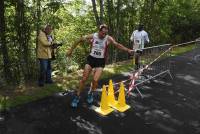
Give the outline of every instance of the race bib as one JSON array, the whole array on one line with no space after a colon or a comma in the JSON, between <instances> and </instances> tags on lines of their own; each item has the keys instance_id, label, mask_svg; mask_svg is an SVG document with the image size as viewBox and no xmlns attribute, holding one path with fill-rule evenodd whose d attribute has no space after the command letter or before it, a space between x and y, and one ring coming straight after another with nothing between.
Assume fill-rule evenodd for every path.
<instances>
[{"instance_id":1,"label":"race bib","mask_svg":"<svg viewBox=\"0 0 200 134\"><path fill-rule=\"evenodd\" d=\"M140 45L141 44L141 40L139 39L135 39L134 42L135 44L139 44Z\"/></svg>"},{"instance_id":2,"label":"race bib","mask_svg":"<svg viewBox=\"0 0 200 134\"><path fill-rule=\"evenodd\" d=\"M103 53L101 49L92 49L92 55L96 57L102 57L102 53Z\"/></svg>"}]
</instances>

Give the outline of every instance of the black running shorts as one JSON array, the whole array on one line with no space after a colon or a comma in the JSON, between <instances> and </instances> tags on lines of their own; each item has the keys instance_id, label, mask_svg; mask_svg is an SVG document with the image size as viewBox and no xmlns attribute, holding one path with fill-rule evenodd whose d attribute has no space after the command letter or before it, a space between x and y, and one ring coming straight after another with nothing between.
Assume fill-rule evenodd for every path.
<instances>
[{"instance_id":1,"label":"black running shorts","mask_svg":"<svg viewBox=\"0 0 200 134\"><path fill-rule=\"evenodd\" d=\"M92 57L90 54L87 58L87 64L88 64L93 68L100 67L104 68L105 66L105 58L98 58Z\"/></svg>"}]
</instances>

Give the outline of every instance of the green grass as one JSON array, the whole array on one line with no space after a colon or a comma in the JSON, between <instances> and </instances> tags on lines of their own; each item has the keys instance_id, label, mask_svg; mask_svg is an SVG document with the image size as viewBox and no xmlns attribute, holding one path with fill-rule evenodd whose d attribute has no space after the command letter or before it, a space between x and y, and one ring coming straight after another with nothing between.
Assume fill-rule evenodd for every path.
<instances>
[{"instance_id":1,"label":"green grass","mask_svg":"<svg viewBox=\"0 0 200 134\"><path fill-rule=\"evenodd\" d=\"M80 74L81 73L77 71L72 73L66 74L61 77L62 72L56 77L57 81L57 84L47 85L41 88L40 88L35 85L36 86L32 88L35 90L30 90L29 87L26 87L27 89L25 93L15 94L10 93L6 98L2 96L0 96L0 110L4 109L6 104L6 108L14 107L18 105L34 101L51 95L55 93L63 91L67 89L69 90L72 89L77 89L78 87L79 79L81 78ZM112 77L113 76L121 74L124 72L126 72L130 71L133 66L133 62L134 61L130 60L129 61L118 63L106 66L103 73L101 77L101 79L108 79ZM182 47L174 48L171 53L171 56L176 56L192 50L193 48L194 50L194 45L189 45ZM90 77L87 84L91 83L92 77Z\"/></svg>"},{"instance_id":2,"label":"green grass","mask_svg":"<svg viewBox=\"0 0 200 134\"><path fill-rule=\"evenodd\" d=\"M50 85L49 85L39 89L42 89L40 90L35 91L30 94L24 94L11 97L7 97L6 102L7 100L6 105L7 109L8 108L17 106L18 105L30 102L36 100L43 98L46 96L47 96L51 95L55 93L63 90L62 87L58 87L57 85L54 84Z\"/></svg>"},{"instance_id":3,"label":"green grass","mask_svg":"<svg viewBox=\"0 0 200 134\"><path fill-rule=\"evenodd\" d=\"M183 47L177 47L172 50L171 54L172 56L176 56L182 54L186 52L193 51L191 50L195 49L196 45L195 47L195 44L191 44L193 45L187 45Z\"/></svg>"}]
</instances>

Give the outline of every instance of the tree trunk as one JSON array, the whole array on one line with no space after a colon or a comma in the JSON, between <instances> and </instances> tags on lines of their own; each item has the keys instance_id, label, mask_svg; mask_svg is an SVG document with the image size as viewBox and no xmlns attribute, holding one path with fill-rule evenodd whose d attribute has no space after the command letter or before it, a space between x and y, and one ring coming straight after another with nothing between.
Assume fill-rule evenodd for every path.
<instances>
[{"instance_id":1,"label":"tree trunk","mask_svg":"<svg viewBox=\"0 0 200 134\"><path fill-rule=\"evenodd\" d=\"M28 79L28 73L29 75L28 67L29 69L28 62L29 57L28 42L28 37L29 33L27 31L28 29L25 24L24 7L24 0L17 0L16 7L16 22L17 32L18 46L19 44L18 49L19 66L20 82L25 83Z\"/></svg>"},{"instance_id":2,"label":"tree trunk","mask_svg":"<svg viewBox=\"0 0 200 134\"><path fill-rule=\"evenodd\" d=\"M104 0L100 0L100 24L103 24L104 22Z\"/></svg>"},{"instance_id":3,"label":"tree trunk","mask_svg":"<svg viewBox=\"0 0 200 134\"><path fill-rule=\"evenodd\" d=\"M109 35L112 35L114 30L113 29L113 16L114 12L113 7L113 1L111 0L107 0L107 14L108 18L107 16L108 20L109 31ZM109 63L112 63L113 61L114 49L113 45L110 45L109 52Z\"/></svg>"},{"instance_id":4,"label":"tree trunk","mask_svg":"<svg viewBox=\"0 0 200 134\"><path fill-rule=\"evenodd\" d=\"M38 61L37 56L38 40L39 30L40 32L41 26L41 1L40 0L36 0L35 4L36 2L36 21L37 19L36 24L36 38L35 42L36 46L35 50L36 58L35 59L37 60L33 61L36 63L34 64L36 67L35 71L38 72L40 71L38 71L39 69L37 65ZM36 72L35 77L38 77L38 73L37 74Z\"/></svg>"},{"instance_id":5,"label":"tree trunk","mask_svg":"<svg viewBox=\"0 0 200 134\"><path fill-rule=\"evenodd\" d=\"M120 25L120 21L119 23L120 19L120 10L121 4L121 0L118 0L117 3L117 7L116 20L117 20L116 25L116 29L117 27L116 32L116 39L119 40L119 35L120 27L119 29Z\"/></svg>"},{"instance_id":6,"label":"tree trunk","mask_svg":"<svg viewBox=\"0 0 200 134\"><path fill-rule=\"evenodd\" d=\"M120 27L120 21L119 23L120 19L120 10L121 4L121 0L117 0L117 9L116 18L117 22L116 23L116 40L119 41ZM116 48L115 51L114 62L118 61L117 60L118 55L118 51Z\"/></svg>"},{"instance_id":7,"label":"tree trunk","mask_svg":"<svg viewBox=\"0 0 200 134\"><path fill-rule=\"evenodd\" d=\"M93 11L95 18L97 27L101 26L100 25L100 20L97 10L96 0L92 0Z\"/></svg>"},{"instance_id":8,"label":"tree trunk","mask_svg":"<svg viewBox=\"0 0 200 134\"><path fill-rule=\"evenodd\" d=\"M108 19L109 33L110 34L112 35L113 33L113 22L112 24L113 20L112 22L113 18L112 17L114 13L113 6L113 1L111 0L107 0L107 11ZM112 14L111 15L111 13L112 13Z\"/></svg>"},{"instance_id":9,"label":"tree trunk","mask_svg":"<svg viewBox=\"0 0 200 134\"><path fill-rule=\"evenodd\" d=\"M40 21L41 17L41 4L40 0L37 0L36 5L36 15L37 13L36 18L37 16L36 21L37 19L36 24L36 51L38 46L37 38L39 34L40 26L41 19Z\"/></svg>"},{"instance_id":10,"label":"tree trunk","mask_svg":"<svg viewBox=\"0 0 200 134\"><path fill-rule=\"evenodd\" d=\"M8 49L6 44L5 29L5 19L4 12L5 14L4 4L4 0L0 0L0 48L1 48L0 50L3 56L3 69L5 80L8 82L10 82L10 80L12 77L10 67L10 63L8 53Z\"/></svg>"},{"instance_id":11,"label":"tree trunk","mask_svg":"<svg viewBox=\"0 0 200 134\"><path fill-rule=\"evenodd\" d=\"M152 17L154 9L155 3L155 1L153 0L145 0L144 3L144 7L142 7L142 10L140 14L141 14L140 17L140 23L144 24L145 26L146 29L147 27L147 31L152 25Z\"/></svg>"}]
</instances>

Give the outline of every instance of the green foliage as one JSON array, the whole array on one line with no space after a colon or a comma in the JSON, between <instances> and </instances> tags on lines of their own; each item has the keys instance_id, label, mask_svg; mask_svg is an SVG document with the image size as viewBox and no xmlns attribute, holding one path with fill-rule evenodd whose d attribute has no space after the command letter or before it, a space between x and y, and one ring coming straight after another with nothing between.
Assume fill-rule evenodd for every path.
<instances>
[{"instance_id":1,"label":"green foliage","mask_svg":"<svg viewBox=\"0 0 200 134\"><path fill-rule=\"evenodd\" d=\"M34 1L26 0L22 1L21 6L17 5L19 1L8 0L4 2L5 4L5 20L6 24L5 29L6 44L8 48L8 53L10 61L13 81L20 84L22 81L22 77L26 77L32 79L37 79L38 66L35 52L36 44L37 26L42 27L44 24L49 23L53 25L54 29L53 33L56 40L65 44L57 50L57 60L53 62L54 70L62 72L70 72L83 67L90 49L88 43L79 44L79 47L75 50L71 59L66 58L66 51L71 48L73 42L82 36L96 32L96 24L92 6L87 4L82 0L73 0L69 1L59 0L40 0ZM177 43L192 40L200 36L200 18L199 14L200 10L200 1L196 0L133 0L114 0L106 0L104 4L104 20L109 26L109 34L113 36L120 43L127 47L133 48L129 39L131 34L136 28L138 23L142 23L145 25L145 29L149 34L151 45L170 43ZM123 52L117 50L113 46L109 46L109 63L116 61L126 60L129 56ZM3 56L0 52L0 67L3 68ZM101 3L97 2L97 12ZM0 77L4 71L0 68ZM20 11L24 11L21 14Z\"/></svg>"},{"instance_id":2,"label":"green foliage","mask_svg":"<svg viewBox=\"0 0 200 134\"><path fill-rule=\"evenodd\" d=\"M195 0L191 0L189 1L185 0L179 1L181 0L176 0L174 4L170 7L168 12L169 16L169 22L171 25L172 33L171 31L170 37L173 38L173 42L182 42L192 40L198 37L200 33L200 25L198 22L200 21L200 17L198 17L198 12L199 14L200 8L196 6L200 4L199 3L198 1L197 4Z\"/></svg>"}]
</instances>

